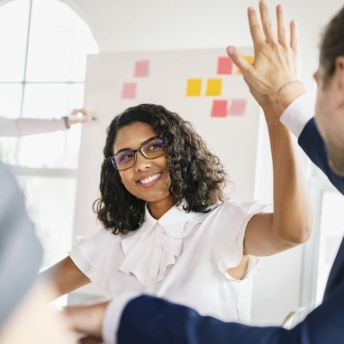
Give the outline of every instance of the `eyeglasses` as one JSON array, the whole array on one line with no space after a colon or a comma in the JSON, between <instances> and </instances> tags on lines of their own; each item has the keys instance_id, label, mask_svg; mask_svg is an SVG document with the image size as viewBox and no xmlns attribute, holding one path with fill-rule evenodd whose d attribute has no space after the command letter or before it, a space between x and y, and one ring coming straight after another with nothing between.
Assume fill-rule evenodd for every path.
<instances>
[{"instance_id":1,"label":"eyeglasses","mask_svg":"<svg viewBox=\"0 0 344 344\"><path fill-rule=\"evenodd\" d=\"M139 148L135 150L127 149L123 149L119 151L115 154L107 159L108 161L109 159L116 170L121 171L131 168L136 162L137 158L136 154L138 151L147 159L154 159L159 157L164 154L165 141L158 137L153 137L143 142Z\"/></svg>"}]
</instances>

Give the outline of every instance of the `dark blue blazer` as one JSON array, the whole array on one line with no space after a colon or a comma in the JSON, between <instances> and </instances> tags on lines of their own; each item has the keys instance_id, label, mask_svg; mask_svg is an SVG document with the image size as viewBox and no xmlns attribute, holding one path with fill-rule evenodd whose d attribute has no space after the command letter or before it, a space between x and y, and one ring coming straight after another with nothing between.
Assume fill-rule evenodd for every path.
<instances>
[{"instance_id":1,"label":"dark blue blazer","mask_svg":"<svg viewBox=\"0 0 344 344\"><path fill-rule=\"evenodd\" d=\"M324 297L323 303L308 315L305 320L291 330L286 330L279 327L255 327L234 323L226 323L214 318L206 316L200 316L195 310L182 306L173 304L158 298L147 296L141 296L129 302L123 311L117 335L118 344L131 344L135 343L146 344L160 344L171 343L182 344L186 343L199 344L335 344L344 343L344 246L342 242L330 274ZM326 150L313 119L308 122L299 138L299 144L314 163L325 173L336 188L344 195L344 178L338 176L331 171L327 162Z\"/></svg>"}]
</instances>

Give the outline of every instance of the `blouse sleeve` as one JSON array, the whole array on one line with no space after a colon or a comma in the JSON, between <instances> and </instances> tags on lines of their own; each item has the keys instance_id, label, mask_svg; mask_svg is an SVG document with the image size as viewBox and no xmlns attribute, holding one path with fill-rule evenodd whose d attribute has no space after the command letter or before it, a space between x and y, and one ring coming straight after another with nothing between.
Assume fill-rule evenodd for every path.
<instances>
[{"instance_id":1,"label":"blouse sleeve","mask_svg":"<svg viewBox=\"0 0 344 344\"><path fill-rule=\"evenodd\" d=\"M270 205L262 201L248 202L232 202L232 201L225 204L221 212L221 223L218 227L218 231L216 237L218 238L215 242L214 251L215 261L220 272L228 278L232 278L228 275L227 270L238 265L242 259L243 255L243 244L247 225L252 216L262 211ZM258 260L256 257L250 256L248 267L245 277L250 277L254 271L258 270L257 264Z\"/></svg>"},{"instance_id":2,"label":"blouse sleeve","mask_svg":"<svg viewBox=\"0 0 344 344\"><path fill-rule=\"evenodd\" d=\"M38 134L54 132L59 130L63 130L67 129L66 125L66 121L64 118L60 119L47 119L25 118L20 118L14 119L12 118L0 117L0 136L9 137L18 137Z\"/></svg>"},{"instance_id":3,"label":"blouse sleeve","mask_svg":"<svg viewBox=\"0 0 344 344\"><path fill-rule=\"evenodd\" d=\"M112 233L103 228L86 237L78 237L76 243L73 248L68 254L78 268L93 282L105 289L107 289L107 273L112 246L115 238Z\"/></svg>"}]
</instances>

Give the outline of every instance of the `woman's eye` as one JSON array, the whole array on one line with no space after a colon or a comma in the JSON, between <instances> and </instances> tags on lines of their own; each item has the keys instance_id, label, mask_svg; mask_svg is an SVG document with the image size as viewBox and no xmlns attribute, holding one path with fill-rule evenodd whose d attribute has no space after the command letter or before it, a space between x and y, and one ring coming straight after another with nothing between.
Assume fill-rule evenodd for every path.
<instances>
[{"instance_id":1,"label":"woman's eye","mask_svg":"<svg viewBox=\"0 0 344 344\"><path fill-rule=\"evenodd\" d=\"M148 149L149 150L160 150L164 147L162 146L164 145L157 143L150 145Z\"/></svg>"},{"instance_id":2,"label":"woman's eye","mask_svg":"<svg viewBox=\"0 0 344 344\"><path fill-rule=\"evenodd\" d=\"M120 160L122 162L129 159L133 157L133 154L129 153L125 153L127 154L121 155Z\"/></svg>"}]
</instances>

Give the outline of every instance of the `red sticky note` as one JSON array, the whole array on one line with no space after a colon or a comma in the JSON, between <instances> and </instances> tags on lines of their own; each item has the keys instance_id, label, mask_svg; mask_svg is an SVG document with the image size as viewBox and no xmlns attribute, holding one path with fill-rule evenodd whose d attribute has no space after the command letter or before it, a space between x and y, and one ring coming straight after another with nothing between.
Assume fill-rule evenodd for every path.
<instances>
[{"instance_id":1,"label":"red sticky note","mask_svg":"<svg viewBox=\"0 0 344 344\"><path fill-rule=\"evenodd\" d=\"M227 115L227 100L213 100L212 110L211 113L211 117L226 117Z\"/></svg>"},{"instance_id":2,"label":"red sticky note","mask_svg":"<svg viewBox=\"0 0 344 344\"><path fill-rule=\"evenodd\" d=\"M217 74L232 74L233 65L232 60L228 57L219 57L218 60Z\"/></svg>"},{"instance_id":3,"label":"red sticky note","mask_svg":"<svg viewBox=\"0 0 344 344\"><path fill-rule=\"evenodd\" d=\"M121 98L124 99L134 99L136 96L136 83L123 83L122 93Z\"/></svg>"},{"instance_id":4,"label":"red sticky note","mask_svg":"<svg viewBox=\"0 0 344 344\"><path fill-rule=\"evenodd\" d=\"M136 61L135 68L135 74L134 72L135 77L147 77L149 74L149 61L147 60L144 60L140 61Z\"/></svg>"},{"instance_id":5,"label":"red sticky note","mask_svg":"<svg viewBox=\"0 0 344 344\"><path fill-rule=\"evenodd\" d=\"M246 108L247 99L233 99L231 102L231 104L229 110L229 115L244 115Z\"/></svg>"}]
</instances>

